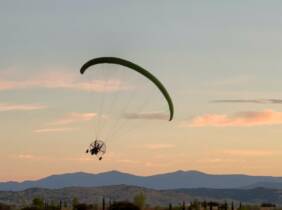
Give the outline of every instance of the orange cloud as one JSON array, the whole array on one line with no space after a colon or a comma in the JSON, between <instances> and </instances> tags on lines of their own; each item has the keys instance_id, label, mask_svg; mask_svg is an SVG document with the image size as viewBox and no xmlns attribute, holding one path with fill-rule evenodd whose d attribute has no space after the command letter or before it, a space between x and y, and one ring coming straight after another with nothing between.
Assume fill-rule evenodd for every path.
<instances>
[{"instance_id":1,"label":"orange cloud","mask_svg":"<svg viewBox=\"0 0 282 210\"><path fill-rule=\"evenodd\" d=\"M55 160L55 159L50 157L44 156L40 156L32 154L19 154L17 155L12 155L11 158L22 160L31 161L39 161L46 160L44 161L51 160Z\"/></svg>"},{"instance_id":2,"label":"orange cloud","mask_svg":"<svg viewBox=\"0 0 282 210\"><path fill-rule=\"evenodd\" d=\"M212 114L207 114L193 118L190 123L183 123L182 126L195 127L203 127L207 126L220 127L232 127L230 126L237 127L251 126L270 125L275 125L282 124L282 112L279 112L271 110L265 110L261 111L255 111L239 112L232 115Z\"/></svg>"},{"instance_id":3,"label":"orange cloud","mask_svg":"<svg viewBox=\"0 0 282 210\"><path fill-rule=\"evenodd\" d=\"M140 164L141 162L136 160L128 159L117 159L119 160L115 160L120 163L131 164Z\"/></svg>"},{"instance_id":4,"label":"orange cloud","mask_svg":"<svg viewBox=\"0 0 282 210\"><path fill-rule=\"evenodd\" d=\"M71 131L75 129L73 128L64 127L62 128L44 128L35 130L32 132L39 133L43 133L56 132L60 132Z\"/></svg>"},{"instance_id":5,"label":"orange cloud","mask_svg":"<svg viewBox=\"0 0 282 210\"><path fill-rule=\"evenodd\" d=\"M47 107L48 106L37 104L0 104L0 112L13 111L30 111L35 110L46 109Z\"/></svg>"},{"instance_id":6,"label":"orange cloud","mask_svg":"<svg viewBox=\"0 0 282 210\"><path fill-rule=\"evenodd\" d=\"M21 154L17 156L19 159L34 159L35 157L33 155L27 154Z\"/></svg>"},{"instance_id":7,"label":"orange cloud","mask_svg":"<svg viewBox=\"0 0 282 210\"><path fill-rule=\"evenodd\" d=\"M228 158L224 157L226 158L209 158L198 160L196 161L200 163L215 164L219 164L234 163L241 163L245 161L237 158L237 157L233 159Z\"/></svg>"},{"instance_id":8,"label":"orange cloud","mask_svg":"<svg viewBox=\"0 0 282 210\"><path fill-rule=\"evenodd\" d=\"M100 80L82 81L80 77L73 74L63 73L58 73L54 72L51 73L34 76L34 78L26 80L10 80L8 79L4 80L0 80L0 90L5 91L3 90L25 89L40 88L59 89L57 88L66 89L70 89L83 91L98 92L111 92L130 89L118 79Z\"/></svg>"},{"instance_id":9,"label":"orange cloud","mask_svg":"<svg viewBox=\"0 0 282 210\"><path fill-rule=\"evenodd\" d=\"M229 99L225 100L215 100L211 102L216 103L247 103L264 104L281 104L282 102L282 100L280 99Z\"/></svg>"},{"instance_id":10,"label":"orange cloud","mask_svg":"<svg viewBox=\"0 0 282 210\"><path fill-rule=\"evenodd\" d=\"M70 113L63 117L50 124L55 125L65 125L80 122L89 121L96 117L96 113L78 113L72 112L74 113Z\"/></svg>"},{"instance_id":11,"label":"orange cloud","mask_svg":"<svg viewBox=\"0 0 282 210\"><path fill-rule=\"evenodd\" d=\"M238 156L249 157L260 157L271 156L279 153L276 152L278 151L268 150L257 150L251 149L253 150L247 149L244 150L240 149L235 149L233 150L227 150L223 151L224 154L238 157Z\"/></svg>"},{"instance_id":12,"label":"orange cloud","mask_svg":"<svg viewBox=\"0 0 282 210\"><path fill-rule=\"evenodd\" d=\"M162 112L144 112L142 113L126 113L124 114L124 118L129 119L139 119L156 120L167 120L169 118L167 114Z\"/></svg>"},{"instance_id":13,"label":"orange cloud","mask_svg":"<svg viewBox=\"0 0 282 210\"><path fill-rule=\"evenodd\" d=\"M163 149L175 148L174 147L176 146L172 144L148 144L144 146L148 149L154 150Z\"/></svg>"},{"instance_id":14,"label":"orange cloud","mask_svg":"<svg viewBox=\"0 0 282 210\"><path fill-rule=\"evenodd\" d=\"M7 90L14 89L16 86L16 82L6 81L0 81L0 90Z\"/></svg>"}]
</instances>

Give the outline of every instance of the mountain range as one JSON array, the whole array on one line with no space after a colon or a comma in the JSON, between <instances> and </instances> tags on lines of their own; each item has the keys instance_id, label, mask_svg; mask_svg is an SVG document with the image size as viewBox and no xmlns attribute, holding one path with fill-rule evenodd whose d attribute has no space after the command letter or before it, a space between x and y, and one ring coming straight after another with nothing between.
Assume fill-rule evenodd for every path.
<instances>
[{"instance_id":1,"label":"mountain range","mask_svg":"<svg viewBox=\"0 0 282 210\"><path fill-rule=\"evenodd\" d=\"M56 189L68 187L93 187L117 185L127 185L136 186L159 190L170 189L176 189L185 188L183 189L200 188L225 189L252 189L260 187L275 189L282 189L282 177L262 176L253 176L237 174L227 175L216 175L204 173L197 171L178 171L170 173L161 174L150 176L139 176L117 171L110 171L101 173L95 174L81 172L65 174L53 175L38 180L18 182L0 182L0 191L20 191L31 188L39 188Z\"/></svg>"}]
</instances>

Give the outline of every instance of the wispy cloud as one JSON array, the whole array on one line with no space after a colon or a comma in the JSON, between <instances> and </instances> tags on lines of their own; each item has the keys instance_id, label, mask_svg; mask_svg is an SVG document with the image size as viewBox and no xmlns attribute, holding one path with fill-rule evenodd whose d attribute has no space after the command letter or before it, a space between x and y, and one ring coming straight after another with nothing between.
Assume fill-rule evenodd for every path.
<instances>
[{"instance_id":1,"label":"wispy cloud","mask_svg":"<svg viewBox=\"0 0 282 210\"><path fill-rule=\"evenodd\" d=\"M57 157L53 156L42 155L34 154L28 154L23 153L25 154L18 154L10 155L10 159L11 158L24 161L41 161L52 162L56 162L58 161ZM84 155L80 155L82 156L64 156L60 157L60 160L64 161L68 161L73 162L73 161L80 162L88 162L92 161L92 163L94 159L95 158Z\"/></svg>"},{"instance_id":2,"label":"wispy cloud","mask_svg":"<svg viewBox=\"0 0 282 210\"><path fill-rule=\"evenodd\" d=\"M167 167L169 165L168 162L164 162L164 163L157 162L147 161L148 162L144 162L143 164L145 167L152 168L156 168L154 169L159 168Z\"/></svg>"},{"instance_id":3,"label":"wispy cloud","mask_svg":"<svg viewBox=\"0 0 282 210\"><path fill-rule=\"evenodd\" d=\"M237 158L232 158L234 159L230 158L222 157L220 158L212 158L200 159L196 161L200 163L215 164L219 164L234 163L241 163L245 161Z\"/></svg>"},{"instance_id":4,"label":"wispy cloud","mask_svg":"<svg viewBox=\"0 0 282 210\"><path fill-rule=\"evenodd\" d=\"M131 164L137 164L142 163L140 161L129 159L119 159L116 161L120 163Z\"/></svg>"},{"instance_id":5,"label":"wispy cloud","mask_svg":"<svg viewBox=\"0 0 282 210\"><path fill-rule=\"evenodd\" d=\"M180 126L189 127L203 127L207 126L222 127L228 127L235 126L240 127L249 126L272 125L282 124L282 112L279 112L271 110L265 110L261 111L253 111L239 112L231 115L219 114L207 114L200 116L195 117L189 122L185 122Z\"/></svg>"},{"instance_id":6,"label":"wispy cloud","mask_svg":"<svg viewBox=\"0 0 282 210\"><path fill-rule=\"evenodd\" d=\"M167 114L162 112L144 112L142 113L126 113L124 114L124 118L129 119L140 119L157 120L167 120L169 118Z\"/></svg>"},{"instance_id":7,"label":"wispy cloud","mask_svg":"<svg viewBox=\"0 0 282 210\"><path fill-rule=\"evenodd\" d=\"M70 113L63 117L58 119L54 122L50 123L50 125L64 125L76 123L80 122L89 121L96 117L96 113L80 113L72 112L74 113Z\"/></svg>"},{"instance_id":8,"label":"wispy cloud","mask_svg":"<svg viewBox=\"0 0 282 210\"><path fill-rule=\"evenodd\" d=\"M8 90L21 89L43 88L56 89L60 88L63 89L70 89L83 91L98 92L112 92L130 89L123 82L117 79L101 80L83 81L80 77L73 74L65 73L58 73L55 72L51 73L34 76L33 78L25 80L21 80L1 79L0 82L0 91Z\"/></svg>"},{"instance_id":9,"label":"wispy cloud","mask_svg":"<svg viewBox=\"0 0 282 210\"><path fill-rule=\"evenodd\" d=\"M0 90L6 90L15 89L16 85L17 87L16 82L6 81L5 81L0 81Z\"/></svg>"},{"instance_id":10,"label":"wispy cloud","mask_svg":"<svg viewBox=\"0 0 282 210\"><path fill-rule=\"evenodd\" d=\"M92 157L81 156L79 157L68 157L62 158L67 161L71 161L86 162L93 161L94 158Z\"/></svg>"},{"instance_id":11,"label":"wispy cloud","mask_svg":"<svg viewBox=\"0 0 282 210\"><path fill-rule=\"evenodd\" d=\"M252 149L234 149L230 150L225 150L224 149L223 154L239 157L237 156L250 157L260 157L271 156L277 154L278 154L277 151L270 150Z\"/></svg>"},{"instance_id":12,"label":"wispy cloud","mask_svg":"<svg viewBox=\"0 0 282 210\"><path fill-rule=\"evenodd\" d=\"M168 149L176 147L175 145L171 144L148 144L144 146L148 149L155 150L164 149Z\"/></svg>"},{"instance_id":13,"label":"wispy cloud","mask_svg":"<svg viewBox=\"0 0 282 210\"><path fill-rule=\"evenodd\" d=\"M30 154L26 153L28 154L22 154L12 155L10 156L11 158L26 161L45 161L50 162L57 161L57 158L53 156L47 156L34 154ZM73 157L64 156L60 158L60 160L65 161L69 161L86 162L93 161L93 157L88 157L84 155L81 156Z\"/></svg>"},{"instance_id":14,"label":"wispy cloud","mask_svg":"<svg viewBox=\"0 0 282 210\"><path fill-rule=\"evenodd\" d=\"M63 127L61 128L47 128L37 129L32 132L37 133L43 133L62 132L71 131L75 129L76 128Z\"/></svg>"},{"instance_id":15,"label":"wispy cloud","mask_svg":"<svg viewBox=\"0 0 282 210\"><path fill-rule=\"evenodd\" d=\"M196 160L200 163L215 164L225 164L229 163L232 164L239 163L243 163L247 161L248 159L257 158L270 158L274 156L281 156L282 154L279 150L269 149L254 148L250 149L246 148L239 148L234 149L227 149L214 151L210 154L207 154L207 158Z\"/></svg>"},{"instance_id":16,"label":"wispy cloud","mask_svg":"<svg viewBox=\"0 0 282 210\"><path fill-rule=\"evenodd\" d=\"M29 159L27 160L35 159L35 156L34 155L26 154L20 154L16 157L19 159Z\"/></svg>"},{"instance_id":17,"label":"wispy cloud","mask_svg":"<svg viewBox=\"0 0 282 210\"><path fill-rule=\"evenodd\" d=\"M282 99L229 99L225 100L214 100L210 102L217 103L248 103L265 104L282 104Z\"/></svg>"},{"instance_id":18,"label":"wispy cloud","mask_svg":"<svg viewBox=\"0 0 282 210\"><path fill-rule=\"evenodd\" d=\"M53 160L51 159L55 160L55 158L50 158L52 157L38 155L32 154L19 154L17 155L11 155L11 158L20 160L31 161L40 161L44 160L48 161L49 160Z\"/></svg>"},{"instance_id":19,"label":"wispy cloud","mask_svg":"<svg viewBox=\"0 0 282 210\"><path fill-rule=\"evenodd\" d=\"M95 118L96 117L96 113L83 113L71 112L73 113L69 113L62 117L52 122L48 123L48 126L50 127L42 128L41 128L33 130L34 133L46 133L63 132L67 132L72 131L77 129L78 128L68 127L61 127L68 125L82 122L89 121Z\"/></svg>"},{"instance_id":20,"label":"wispy cloud","mask_svg":"<svg viewBox=\"0 0 282 210\"><path fill-rule=\"evenodd\" d=\"M39 104L14 104L0 103L0 112L15 111L30 111L35 110L46 109L47 107L47 106Z\"/></svg>"}]
</instances>

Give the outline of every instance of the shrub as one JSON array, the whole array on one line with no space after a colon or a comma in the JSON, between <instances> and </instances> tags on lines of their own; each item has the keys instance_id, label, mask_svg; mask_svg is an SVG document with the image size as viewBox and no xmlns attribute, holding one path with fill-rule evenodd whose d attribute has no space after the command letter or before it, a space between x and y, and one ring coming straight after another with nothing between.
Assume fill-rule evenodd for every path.
<instances>
[{"instance_id":1,"label":"shrub","mask_svg":"<svg viewBox=\"0 0 282 210\"><path fill-rule=\"evenodd\" d=\"M4 204L0 203L0 210L11 210L11 206Z\"/></svg>"},{"instance_id":2,"label":"shrub","mask_svg":"<svg viewBox=\"0 0 282 210\"><path fill-rule=\"evenodd\" d=\"M112 204L110 208L108 209L111 210L140 210L140 208L134 204L129 202L117 202L113 204Z\"/></svg>"}]
</instances>

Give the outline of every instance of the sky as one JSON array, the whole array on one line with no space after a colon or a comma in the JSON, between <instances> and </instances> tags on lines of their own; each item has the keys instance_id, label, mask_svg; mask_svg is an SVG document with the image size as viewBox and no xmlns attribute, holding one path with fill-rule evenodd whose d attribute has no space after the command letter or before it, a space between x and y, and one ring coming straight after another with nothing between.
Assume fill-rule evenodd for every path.
<instances>
[{"instance_id":1,"label":"sky","mask_svg":"<svg viewBox=\"0 0 282 210\"><path fill-rule=\"evenodd\" d=\"M141 175L148 175L181 170L197 170L214 174L244 174L282 176L281 162L282 158L282 123L281 70L282 30L281 1L240 0L236 1L200 1L196 0L160 1L134 1L58 0L40 1L0 0L0 153L1 181L35 179L55 174L83 171L93 173L115 170ZM171 123L164 119L167 108L164 100L155 87L147 80L131 73L116 73L125 70L114 66L102 66L103 70L109 67L111 79L105 80L102 73L80 75L79 70L82 64L93 57L114 56L130 60L150 70L165 86L173 99L175 107L175 118ZM118 103L108 104L108 113L98 111L104 94L110 98L116 96L133 98L135 111L139 109L139 114L131 110L127 115L137 119L121 118L126 129L116 129L122 134L107 141L107 153L101 162L83 152L96 135L98 118L104 122L106 137L114 125L114 116L118 115ZM153 102L145 112L138 108L145 102ZM129 134L126 128L135 130ZM131 97L137 91L139 96Z\"/></svg>"}]
</instances>

